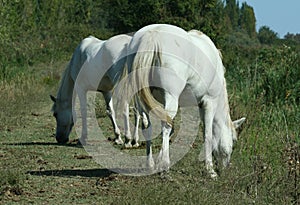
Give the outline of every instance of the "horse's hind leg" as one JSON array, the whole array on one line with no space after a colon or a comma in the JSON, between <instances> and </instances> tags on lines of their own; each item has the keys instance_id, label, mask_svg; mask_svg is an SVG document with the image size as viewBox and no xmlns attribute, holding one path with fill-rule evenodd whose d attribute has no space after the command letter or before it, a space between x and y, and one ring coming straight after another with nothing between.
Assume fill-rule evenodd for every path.
<instances>
[{"instance_id":1,"label":"horse's hind leg","mask_svg":"<svg viewBox=\"0 0 300 205\"><path fill-rule=\"evenodd\" d=\"M106 104L107 113L109 117L111 120L113 126L115 137L114 142L117 144L123 144L123 140L121 139L121 135L119 127L117 125L115 115L115 110L114 112L112 97L111 92L103 92L103 94Z\"/></svg>"},{"instance_id":2,"label":"horse's hind leg","mask_svg":"<svg viewBox=\"0 0 300 205\"><path fill-rule=\"evenodd\" d=\"M163 137L162 147L159 154L157 161L157 167L158 171L165 171L169 170L170 166L169 149L169 144L170 134L172 130L172 126L167 123L168 122L163 121L162 124L162 139ZM178 97L176 97L166 92L165 95L165 109L168 113L169 116L173 119L175 116L177 112L178 108Z\"/></svg>"},{"instance_id":3,"label":"horse's hind leg","mask_svg":"<svg viewBox=\"0 0 300 205\"><path fill-rule=\"evenodd\" d=\"M142 132L145 138L146 142L146 146L147 162L147 169L148 167L149 171L153 171L155 163L154 162L152 152L152 141L151 143L152 137L152 128L150 120L149 115L144 112L140 110L138 111L141 113L143 113L142 124Z\"/></svg>"}]
</instances>

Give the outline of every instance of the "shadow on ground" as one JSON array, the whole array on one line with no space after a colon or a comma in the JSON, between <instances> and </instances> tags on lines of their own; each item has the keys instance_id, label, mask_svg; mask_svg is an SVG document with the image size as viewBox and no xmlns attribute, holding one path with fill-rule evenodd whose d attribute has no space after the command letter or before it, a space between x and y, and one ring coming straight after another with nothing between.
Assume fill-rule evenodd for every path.
<instances>
[{"instance_id":1,"label":"shadow on ground","mask_svg":"<svg viewBox=\"0 0 300 205\"><path fill-rule=\"evenodd\" d=\"M37 146L35 145L40 146L38 145L43 146L58 146L73 147L82 148L83 146L79 144L75 143L60 144L55 142L17 142L13 143L1 143L1 145L5 145L18 146Z\"/></svg>"},{"instance_id":2,"label":"shadow on ground","mask_svg":"<svg viewBox=\"0 0 300 205\"><path fill-rule=\"evenodd\" d=\"M110 170L106 169L81 169L66 169L64 170L52 170L34 171L30 171L26 172L27 174L41 176L51 176L68 177L72 176L91 177L99 177L101 178L108 177L112 174L115 173Z\"/></svg>"}]
</instances>

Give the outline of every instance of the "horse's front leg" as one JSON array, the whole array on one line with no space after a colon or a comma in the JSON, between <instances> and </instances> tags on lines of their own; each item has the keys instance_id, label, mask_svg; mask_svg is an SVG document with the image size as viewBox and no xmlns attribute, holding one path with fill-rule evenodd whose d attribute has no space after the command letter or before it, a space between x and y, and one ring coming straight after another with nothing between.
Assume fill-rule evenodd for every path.
<instances>
[{"instance_id":1,"label":"horse's front leg","mask_svg":"<svg viewBox=\"0 0 300 205\"><path fill-rule=\"evenodd\" d=\"M204 155L206 167L206 169L211 178L215 179L218 176L213 167L213 159L212 155L213 149L213 132L212 132L214 113L214 106L213 102L209 101L204 101L202 104L202 108L201 112L203 120L204 126L204 134L203 132L204 138Z\"/></svg>"},{"instance_id":2,"label":"horse's front leg","mask_svg":"<svg viewBox=\"0 0 300 205\"><path fill-rule=\"evenodd\" d=\"M113 102L111 92L103 92L103 94L106 104L107 113L112 123L114 131L115 138L114 139L114 143L122 145L124 143L121 137L121 133L119 128L116 122L115 111L113 107Z\"/></svg>"}]
</instances>

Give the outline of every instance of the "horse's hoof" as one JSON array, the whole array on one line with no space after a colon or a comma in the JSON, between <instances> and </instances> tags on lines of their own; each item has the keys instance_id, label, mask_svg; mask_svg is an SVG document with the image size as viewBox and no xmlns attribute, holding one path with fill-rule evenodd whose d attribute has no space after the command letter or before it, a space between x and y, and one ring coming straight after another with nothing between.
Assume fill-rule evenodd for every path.
<instances>
[{"instance_id":1,"label":"horse's hoof","mask_svg":"<svg viewBox=\"0 0 300 205\"><path fill-rule=\"evenodd\" d=\"M156 170L159 172L168 172L170 167L169 163L165 162L160 162L155 165L157 165L156 168L157 166Z\"/></svg>"},{"instance_id":2,"label":"horse's hoof","mask_svg":"<svg viewBox=\"0 0 300 205\"><path fill-rule=\"evenodd\" d=\"M125 148L132 148L132 144L129 142L124 144Z\"/></svg>"},{"instance_id":3,"label":"horse's hoof","mask_svg":"<svg viewBox=\"0 0 300 205\"><path fill-rule=\"evenodd\" d=\"M123 145L124 143L122 139L116 139L114 140L115 144L119 145Z\"/></svg>"},{"instance_id":4,"label":"horse's hoof","mask_svg":"<svg viewBox=\"0 0 300 205\"><path fill-rule=\"evenodd\" d=\"M149 158L151 159L147 159L147 163L146 166L148 170L148 171L153 172L155 171L155 163L153 159L154 158Z\"/></svg>"},{"instance_id":5,"label":"horse's hoof","mask_svg":"<svg viewBox=\"0 0 300 205\"><path fill-rule=\"evenodd\" d=\"M212 164L210 163L209 162L206 166L206 169L207 173L211 179L212 179L216 180L218 176L218 175L213 168Z\"/></svg>"},{"instance_id":6,"label":"horse's hoof","mask_svg":"<svg viewBox=\"0 0 300 205\"><path fill-rule=\"evenodd\" d=\"M140 146L139 143L134 143L136 144L132 145L132 147L137 148Z\"/></svg>"},{"instance_id":7,"label":"horse's hoof","mask_svg":"<svg viewBox=\"0 0 300 205\"><path fill-rule=\"evenodd\" d=\"M170 161L169 157L163 155L163 154L162 150L161 150L156 161L156 165L158 172L167 171L169 170L170 166Z\"/></svg>"},{"instance_id":8,"label":"horse's hoof","mask_svg":"<svg viewBox=\"0 0 300 205\"><path fill-rule=\"evenodd\" d=\"M215 173L216 174L212 174L210 175L211 179L216 180L218 179L218 175Z\"/></svg>"},{"instance_id":9,"label":"horse's hoof","mask_svg":"<svg viewBox=\"0 0 300 205\"><path fill-rule=\"evenodd\" d=\"M214 171L209 171L209 173L208 174L211 179L216 180L217 180L218 176L218 174Z\"/></svg>"}]
</instances>

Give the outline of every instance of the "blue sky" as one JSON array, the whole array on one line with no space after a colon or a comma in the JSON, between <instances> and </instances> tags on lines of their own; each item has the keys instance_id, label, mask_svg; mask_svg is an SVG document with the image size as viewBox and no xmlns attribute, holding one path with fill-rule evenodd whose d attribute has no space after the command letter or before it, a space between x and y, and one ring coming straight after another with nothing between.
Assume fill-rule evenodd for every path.
<instances>
[{"instance_id":1,"label":"blue sky","mask_svg":"<svg viewBox=\"0 0 300 205\"><path fill-rule=\"evenodd\" d=\"M280 38L283 38L284 36L288 32L296 34L296 33L300 33L300 0L239 0L241 6L241 2L247 2L247 4L253 7L256 17L256 25L257 31L260 27L265 25L269 27L274 31L278 33Z\"/></svg>"}]
</instances>

